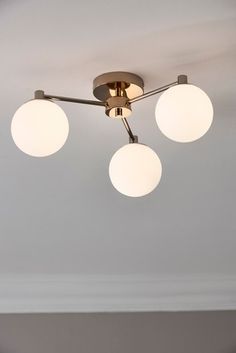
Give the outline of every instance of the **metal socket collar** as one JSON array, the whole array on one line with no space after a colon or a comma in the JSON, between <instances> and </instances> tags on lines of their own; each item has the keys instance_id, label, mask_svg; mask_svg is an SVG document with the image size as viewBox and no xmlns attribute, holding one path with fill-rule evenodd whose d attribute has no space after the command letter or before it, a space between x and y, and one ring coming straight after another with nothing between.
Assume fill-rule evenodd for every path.
<instances>
[{"instance_id":1,"label":"metal socket collar","mask_svg":"<svg viewBox=\"0 0 236 353\"><path fill-rule=\"evenodd\" d=\"M106 115L107 115L112 118L125 118L130 116L132 112L131 106L129 102L129 99L126 97L114 96L116 97L111 97L106 100Z\"/></svg>"}]
</instances>

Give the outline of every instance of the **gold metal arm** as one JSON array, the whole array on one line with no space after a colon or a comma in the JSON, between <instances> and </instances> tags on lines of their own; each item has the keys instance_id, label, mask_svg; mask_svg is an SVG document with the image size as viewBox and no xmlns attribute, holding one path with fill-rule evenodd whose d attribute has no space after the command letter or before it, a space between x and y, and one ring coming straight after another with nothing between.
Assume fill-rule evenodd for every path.
<instances>
[{"instance_id":1,"label":"gold metal arm","mask_svg":"<svg viewBox=\"0 0 236 353\"><path fill-rule=\"evenodd\" d=\"M174 81L176 82L171 83L156 89L152 90L141 95L130 100L129 99L129 103L133 103L144 99L152 96L162 92L173 86L177 85L178 83L178 81Z\"/></svg>"},{"instance_id":2,"label":"gold metal arm","mask_svg":"<svg viewBox=\"0 0 236 353\"><path fill-rule=\"evenodd\" d=\"M82 104L98 106L102 106L105 107L106 105L106 103L105 102L90 100L81 99L68 97L60 96L45 94L44 91L40 90L36 90L38 91L35 91L35 99L48 99L58 101L68 102Z\"/></svg>"},{"instance_id":3,"label":"gold metal arm","mask_svg":"<svg viewBox=\"0 0 236 353\"><path fill-rule=\"evenodd\" d=\"M137 97L135 97L129 100L129 103L133 103L144 99L160 93L168 89L169 88L178 84L186 84L188 83L187 76L185 75L179 75L177 79L178 80L174 82L161 87L145 93Z\"/></svg>"},{"instance_id":4,"label":"gold metal arm","mask_svg":"<svg viewBox=\"0 0 236 353\"><path fill-rule=\"evenodd\" d=\"M138 136L134 135L126 118L123 118L121 119L129 136L130 142L131 143L138 143Z\"/></svg>"}]
</instances>

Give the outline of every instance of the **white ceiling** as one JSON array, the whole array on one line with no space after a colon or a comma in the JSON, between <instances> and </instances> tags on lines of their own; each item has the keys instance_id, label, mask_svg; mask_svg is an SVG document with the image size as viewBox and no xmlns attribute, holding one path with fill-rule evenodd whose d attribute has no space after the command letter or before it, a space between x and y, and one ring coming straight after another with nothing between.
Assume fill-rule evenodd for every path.
<instances>
[{"instance_id":1,"label":"white ceiling","mask_svg":"<svg viewBox=\"0 0 236 353\"><path fill-rule=\"evenodd\" d=\"M148 0L143 2L131 0L110 1L106 0L94 1L31 0L27 1L0 1L0 75L1 79L0 158L1 174L0 195L0 273L3 277L12 276L60 275L87 276L152 276L156 278L206 276L236 279L236 219L235 215L236 143L235 95L236 89L236 4L233 0L175 1ZM141 141L153 148L162 160L163 176L160 185L152 194L140 199L127 198L114 190L108 178L108 164L114 152L128 141L122 123L105 118L103 108L74 105L65 103L61 104L69 117L70 129L69 139L63 149L51 157L40 159L30 157L20 152L15 146L10 135L11 118L18 106L32 97L35 89L44 89L46 93L92 99L92 80L96 75L113 70L131 71L142 76L147 90L175 81L177 75L183 73L188 75L191 82L199 86L208 93L212 100L215 112L214 122L209 132L200 140L191 144L174 143L163 136L156 126L154 115L156 96L135 104L130 123Z\"/></svg>"}]
</instances>

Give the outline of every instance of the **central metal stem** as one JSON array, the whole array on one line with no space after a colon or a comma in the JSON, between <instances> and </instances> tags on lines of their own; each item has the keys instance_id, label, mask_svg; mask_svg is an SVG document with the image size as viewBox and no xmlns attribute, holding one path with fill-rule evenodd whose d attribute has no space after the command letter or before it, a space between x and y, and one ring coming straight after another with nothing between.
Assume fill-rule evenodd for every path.
<instances>
[{"instance_id":1,"label":"central metal stem","mask_svg":"<svg viewBox=\"0 0 236 353\"><path fill-rule=\"evenodd\" d=\"M121 83L119 82L117 82L116 87L116 96L120 97L124 95L122 94L123 92L122 93Z\"/></svg>"}]
</instances>

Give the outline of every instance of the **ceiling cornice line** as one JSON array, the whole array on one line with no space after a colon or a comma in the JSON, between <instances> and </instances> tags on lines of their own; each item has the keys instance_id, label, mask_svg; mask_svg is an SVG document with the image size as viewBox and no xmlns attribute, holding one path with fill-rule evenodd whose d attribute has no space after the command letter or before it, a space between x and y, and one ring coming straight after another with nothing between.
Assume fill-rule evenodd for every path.
<instances>
[{"instance_id":1,"label":"ceiling cornice line","mask_svg":"<svg viewBox=\"0 0 236 353\"><path fill-rule=\"evenodd\" d=\"M206 310L229 310L236 309L236 276L205 276L177 277L139 276L135 275L105 276L42 275L14 275L10 276L2 275L0 278L0 313L23 313L32 312L37 313L49 312L53 313L60 312L109 312L162 311L183 311Z\"/></svg>"}]
</instances>

